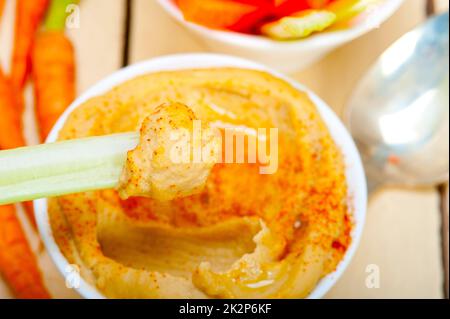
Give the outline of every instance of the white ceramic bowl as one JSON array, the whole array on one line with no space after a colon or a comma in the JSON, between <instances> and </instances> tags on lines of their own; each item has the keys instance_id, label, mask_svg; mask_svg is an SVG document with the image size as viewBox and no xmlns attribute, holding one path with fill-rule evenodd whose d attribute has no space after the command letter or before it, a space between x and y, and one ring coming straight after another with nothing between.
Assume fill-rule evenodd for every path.
<instances>
[{"instance_id":1,"label":"white ceramic bowl","mask_svg":"<svg viewBox=\"0 0 450 319\"><path fill-rule=\"evenodd\" d=\"M94 86L78 98L59 119L48 137L47 142L54 142L57 138L58 133L70 113L81 104L90 98L103 94L117 85L140 75L165 70L174 70L194 68L229 67L234 67L263 70L287 81L299 90L307 92L316 105L328 127L335 141L342 151L344 155L346 166L346 174L349 191L350 206L353 210L355 225L352 234L352 243L335 271L324 277L311 293L309 298L321 298L334 284L348 265L359 243L365 219L367 199L366 181L359 154L351 137L339 119L323 101L305 87L282 75L252 62L238 58L223 55L209 54L182 54L162 57L130 66L116 72ZM34 201L35 214L39 230L44 243L51 257L62 274L67 275L68 263L55 242L49 222L46 198ZM94 287L81 279L81 285L77 290L84 298L103 298L102 294Z\"/></svg>"},{"instance_id":2,"label":"white ceramic bowl","mask_svg":"<svg viewBox=\"0 0 450 319\"><path fill-rule=\"evenodd\" d=\"M316 34L303 40L285 42L272 40L265 37L211 29L185 20L182 13L172 0L158 0L158 2L165 11L177 21L184 26L200 39L206 46L210 50L214 52L234 55L249 59L264 64L281 71L292 73L308 66L315 62L334 49L378 27L396 11L404 0L387 0L387 2L372 12L362 21L355 26L346 30Z\"/></svg>"}]
</instances>

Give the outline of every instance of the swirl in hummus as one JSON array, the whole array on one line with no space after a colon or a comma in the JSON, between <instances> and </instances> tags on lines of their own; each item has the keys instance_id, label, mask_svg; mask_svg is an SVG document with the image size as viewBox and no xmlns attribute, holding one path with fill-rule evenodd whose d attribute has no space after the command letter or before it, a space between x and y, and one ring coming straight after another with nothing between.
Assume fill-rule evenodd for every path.
<instances>
[{"instance_id":1,"label":"swirl in hummus","mask_svg":"<svg viewBox=\"0 0 450 319\"><path fill-rule=\"evenodd\" d=\"M60 140L139 130L145 119L163 103L181 103L189 106L198 118L217 127L278 128L278 170L272 174L260 174L258 163L218 163L213 166L203 188L188 196L179 199L176 192L158 199L134 196L136 189L127 190L123 200L115 189L57 197L49 201L49 214L55 238L62 252L69 261L80 266L83 277L94 285L106 296L112 298L287 298L306 297L322 277L334 270L349 245L351 225L347 197L347 188L342 156L309 97L281 80L261 71L225 68L164 72L145 75L122 84L103 95L87 101L72 113L60 133ZM128 187L134 175L125 171L122 191Z\"/></svg>"}]
</instances>

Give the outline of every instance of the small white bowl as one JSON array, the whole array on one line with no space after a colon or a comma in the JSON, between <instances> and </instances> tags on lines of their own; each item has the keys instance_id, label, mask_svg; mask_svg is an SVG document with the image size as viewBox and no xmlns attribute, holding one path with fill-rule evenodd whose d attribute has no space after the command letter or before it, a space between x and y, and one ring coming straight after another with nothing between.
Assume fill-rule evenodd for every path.
<instances>
[{"instance_id":1,"label":"small white bowl","mask_svg":"<svg viewBox=\"0 0 450 319\"><path fill-rule=\"evenodd\" d=\"M388 0L381 6L369 14L358 24L348 29L339 31L319 33L302 40L294 41L277 41L266 37L211 29L185 20L182 13L173 0L158 0L159 4L168 14L198 37L205 44L207 48L214 52L234 55L249 59L267 65L280 71L293 73L302 69L310 65L321 58L326 54L336 48L368 32L373 29L377 28L395 12L404 0Z\"/></svg>"},{"instance_id":2,"label":"small white bowl","mask_svg":"<svg viewBox=\"0 0 450 319\"><path fill-rule=\"evenodd\" d=\"M349 198L355 224L352 234L352 242L343 259L339 264L336 270L323 278L309 296L309 298L321 298L332 287L348 265L359 243L365 219L367 200L367 192L365 176L359 154L351 137L342 123L329 107L318 97L305 87L273 70L243 59L223 55L209 54L181 54L157 58L127 67L116 72L94 86L78 98L59 119L53 128L46 142L53 142L57 140L58 133L63 126L69 114L82 103L91 98L103 94L116 86L128 80L144 74L166 70L175 70L197 68L232 67L262 70L286 81L299 90L307 93L317 107L329 129L333 138L344 154L346 169L346 174L349 192ZM63 275L67 275L68 262L61 252L54 239L48 216L46 198L34 201L35 214L40 234L47 249L58 269ZM80 286L77 290L82 297L89 298L105 298L95 287L82 280Z\"/></svg>"}]
</instances>

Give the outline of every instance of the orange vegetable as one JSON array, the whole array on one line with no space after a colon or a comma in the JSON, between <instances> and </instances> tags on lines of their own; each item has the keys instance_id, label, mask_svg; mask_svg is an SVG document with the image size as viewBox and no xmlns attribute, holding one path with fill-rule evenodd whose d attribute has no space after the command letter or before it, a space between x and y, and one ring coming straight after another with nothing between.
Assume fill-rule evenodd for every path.
<instances>
[{"instance_id":1,"label":"orange vegetable","mask_svg":"<svg viewBox=\"0 0 450 319\"><path fill-rule=\"evenodd\" d=\"M0 149L8 149L20 147L26 145L22 134L21 113L17 107L17 102L9 81L8 80L0 69L0 145Z\"/></svg>"},{"instance_id":2,"label":"orange vegetable","mask_svg":"<svg viewBox=\"0 0 450 319\"><path fill-rule=\"evenodd\" d=\"M0 206L0 273L7 282L16 298L25 299L38 299L51 298L44 285L37 263L36 259L29 245L26 237L17 218L14 206L10 205Z\"/></svg>"},{"instance_id":3,"label":"orange vegetable","mask_svg":"<svg viewBox=\"0 0 450 319\"><path fill-rule=\"evenodd\" d=\"M311 8L316 9L321 9L323 8L330 3L334 1L335 0L308 0L308 2Z\"/></svg>"},{"instance_id":4,"label":"orange vegetable","mask_svg":"<svg viewBox=\"0 0 450 319\"><path fill-rule=\"evenodd\" d=\"M70 41L65 35L63 31L46 31L39 34L35 41L32 56L32 61L33 69L32 74L34 83L35 93L36 111L39 124L41 140L45 139L58 118L75 98L75 59L73 46Z\"/></svg>"},{"instance_id":5,"label":"orange vegetable","mask_svg":"<svg viewBox=\"0 0 450 319\"><path fill-rule=\"evenodd\" d=\"M273 12L276 17L279 18L292 15L301 11L311 9L319 9L323 8L328 4L334 0L274 0L274 8Z\"/></svg>"},{"instance_id":6,"label":"orange vegetable","mask_svg":"<svg viewBox=\"0 0 450 319\"><path fill-rule=\"evenodd\" d=\"M15 94L11 84L0 69L0 145L0 149L10 149L25 146L25 142L22 131L22 125L21 112L17 98L22 95ZM31 223L36 227L33 209L31 203L24 203L27 215Z\"/></svg>"},{"instance_id":7,"label":"orange vegetable","mask_svg":"<svg viewBox=\"0 0 450 319\"><path fill-rule=\"evenodd\" d=\"M295 14L305 10L323 8L335 0L176 0L177 5L183 13L186 20L212 28L221 29L226 29L239 32L254 33L259 33L260 27L266 23L276 21L281 18Z\"/></svg>"},{"instance_id":8,"label":"orange vegetable","mask_svg":"<svg viewBox=\"0 0 450 319\"><path fill-rule=\"evenodd\" d=\"M48 298L49 295L44 286L42 280L35 258L28 244L26 237L16 216L14 206L9 205L5 206L0 206L0 273L5 279L11 288L16 297L21 298ZM14 94L10 84L0 68L0 149L16 148L25 145L25 142L22 135L21 120L21 113L17 108ZM30 216L32 211L29 206L27 211ZM34 217L29 219L34 221Z\"/></svg>"},{"instance_id":9,"label":"orange vegetable","mask_svg":"<svg viewBox=\"0 0 450 319\"><path fill-rule=\"evenodd\" d=\"M11 80L15 89L22 89L25 83L28 74L30 70L30 57L34 36L48 5L48 0L17 0L14 44L11 67Z\"/></svg>"},{"instance_id":10,"label":"orange vegetable","mask_svg":"<svg viewBox=\"0 0 450 319\"><path fill-rule=\"evenodd\" d=\"M15 31L14 43L11 66L11 82L10 95L14 94L14 103L9 103L10 113L15 113L16 119L0 129L3 132L10 132L5 134L0 133L4 137L0 137L0 149L6 149L24 146L25 142L22 135L21 114L22 116L23 104L22 89L26 81L30 68L31 48L36 31L45 13L48 4L48 0L17 0L16 8ZM31 203L25 203L26 214L35 227L34 215ZM5 128L10 126L10 131ZM5 119L1 124L9 120Z\"/></svg>"},{"instance_id":11,"label":"orange vegetable","mask_svg":"<svg viewBox=\"0 0 450 319\"><path fill-rule=\"evenodd\" d=\"M212 28L221 29L228 29L236 31L247 32L260 20L264 18L270 11L270 5L265 6L259 4L239 2L223 0L178 0L177 3L180 9L183 13L186 20Z\"/></svg>"},{"instance_id":12,"label":"orange vegetable","mask_svg":"<svg viewBox=\"0 0 450 319\"><path fill-rule=\"evenodd\" d=\"M276 17L279 18L293 14L300 11L309 9L311 8L308 1L306 0L275 0L274 3L275 8L274 8L273 12Z\"/></svg>"},{"instance_id":13,"label":"orange vegetable","mask_svg":"<svg viewBox=\"0 0 450 319\"><path fill-rule=\"evenodd\" d=\"M5 0L0 0L0 20L2 16L2 15L5 2Z\"/></svg>"}]
</instances>

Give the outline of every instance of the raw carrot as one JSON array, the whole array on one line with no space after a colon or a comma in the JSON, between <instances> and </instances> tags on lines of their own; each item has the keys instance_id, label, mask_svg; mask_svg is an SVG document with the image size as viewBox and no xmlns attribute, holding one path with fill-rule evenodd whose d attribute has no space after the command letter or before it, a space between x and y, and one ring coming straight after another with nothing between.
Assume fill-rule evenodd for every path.
<instances>
[{"instance_id":1,"label":"raw carrot","mask_svg":"<svg viewBox=\"0 0 450 319\"><path fill-rule=\"evenodd\" d=\"M5 206L0 206L0 273L5 279L13 292L17 298L48 298L50 297L44 286L35 258L30 248L25 235L17 218L14 206L9 205ZM26 145L22 134L21 119L21 112L17 109L15 96L8 80L0 68L0 149L15 148ZM31 221L35 221L33 217L29 216ZM28 215L33 211L28 209Z\"/></svg>"},{"instance_id":2,"label":"raw carrot","mask_svg":"<svg viewBox=\"0 0 450 319\"><path fill-rule=\"evenodd\" d=\"M6 0L0 0L0 19L1 19L4 7L5 1Z\"/></svg>"},{"instance_id":3,"label":"raw carrot","mask_svg":"<svg viewBox=\"0 0 450 319\"><path fill-rule=\"evenodd\" d=\"M25 146L25 142L22 131L22 126L21 111L19 110L17 98L21 96L14 93L12 86L0 68L0 144L0 149L10 149ZM33 209L31 203L23 203L28 217L33 226L36 228Z\"/></svg>"},{"instance_id":4,"label":"raw carrot","mask_svg":"<svg viewBox=\"0 0 450 319\"><path fill-rule=\"evenodd\" d=\"M39 125L41 139L44 140L59 117L75 98L75 60L73 47L70 41L63 32L53 31L47 31L39 34L35 42L32 58L33 71L32 74L34 83L36 112Z\"/></svg>"},{"instance_id":5,"label":"raw carrot","mask_svg":"<svg viewBox=\"0 0 450 319\"><path fill-rule=\"evenodd\" d=\"M30 70L30 56L34 37L41 20L45 13L48 4L48 0L17 0L14 44L11 67L11 80L14 87L19 90L23 88L25 82Z\"/></svg>"},{"instance_id":6,"label":"raw carrot","mask_svg":"<svg viewBox=\"0 0 450 319\"><path fill-rule=\"evenodd\" d=\"M252 2L238 2L223 0L178 0L177 3L186 20L203 25L207 27L219 29L227 29L245 32L250 30L252 26L268 14L270 6L268 5L263 6Z\"/></svg>"},{"instance_id":7,"label":"raw carrot","mask_svg":"<svg viewBox=\"0 0 450 319\"><path fill-rule=\"evenodd\" d=\"M69 4L77 2L72 0L52 0L50 6L44 26L44 29L38 34L34 44L32 55L32 73L35 91L36 112L40 130L41 140L45 139L58 118L75 98L75 60L74 49L71 42L66 36L64 31L66 12L65 8Z\"/></svg>"},{"instance_id":8,"label":"raw carrot","mask_svg":"<svg viewBox=\"0 0 450 319\"><path fill-rule=\"evenodd\" d=\"M273 11L273 15L274 13L275 17L280 18L293 14L300 11L309 9L311 8L307 0L276 0L275 3L275 8Z\"/></svg>"},{"instance_id":9,"label":"raw carrot","mask_svg":"<svg viewBox=\"0 0 450 319\"><path fill-rule=\"evenodd\" d=\"M31 52L33 40L37 29L45 13L48 4L48 0L17 0L16 7L15 32L14 43L11 66L11 81L10 94L13 94L15 102L9 104L12 109L8 110L12 113L17 112L16 116L17 120L11 122L0 131L7 133L0 133L0 140L9 140L0 142L0 148L6 149L24 146L25 142L22 135L21 115L24 108L22 89L24 85L30 69ZM35 227L36 226L32 207L31 203L25 203L24 206L29 219ZM8 127L13 130L7 130Z\"/></svg>"},{"instance_id":10,"label":"raw carrot","mask_svg":"<svg viewBox=\"0 0 450 319\"><path fill-rule=\"evenodd\" d=\"M22 128L21 113L18 109L16 99L9 81L0 69L0 145L0 149L8 149L20 147L25 145L25 141L22 134Z\"/></svg>"},{"instance_id":11,"label":"raw carrot","mask_svg":"<svg viewBox=\"0 0 450 319\"><path fill-rule=\"evenodd\" d=\"M10 205L0 206L0 273L8 284L16 298L25 299L38 299L51 298L44 285L41 274L38 267L36 259L31 249L17 217L14 206Z\"/></svg>"}]
</instances>

